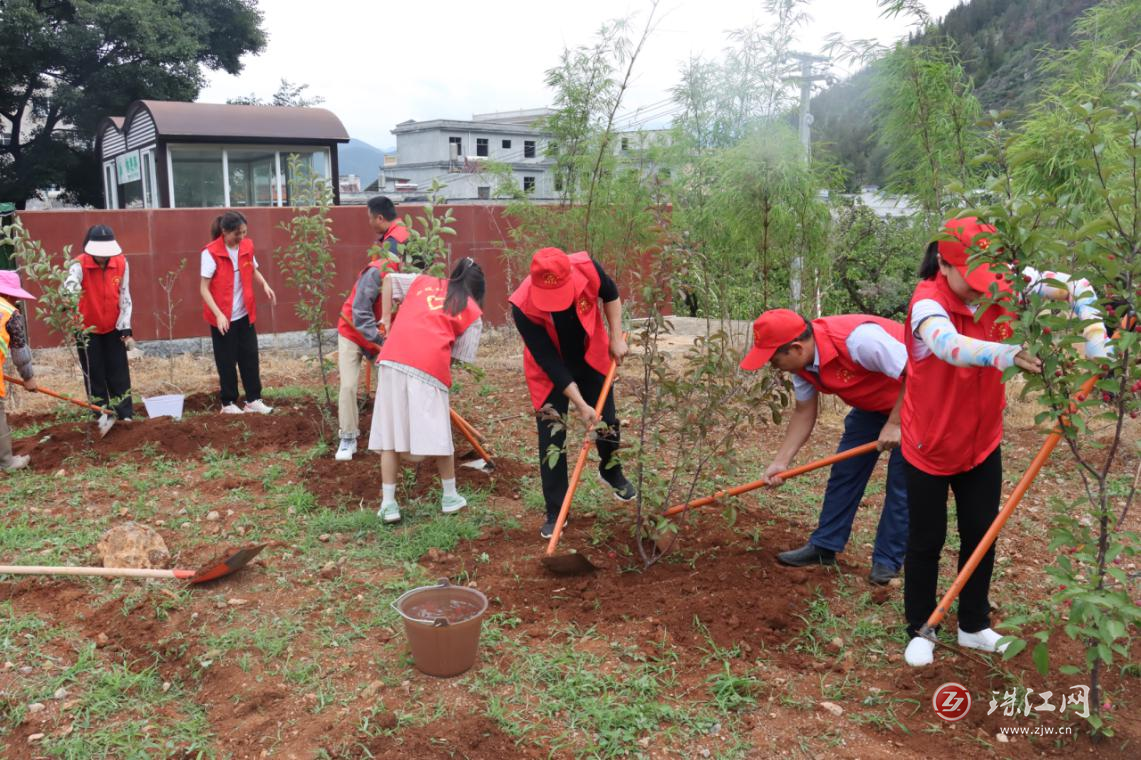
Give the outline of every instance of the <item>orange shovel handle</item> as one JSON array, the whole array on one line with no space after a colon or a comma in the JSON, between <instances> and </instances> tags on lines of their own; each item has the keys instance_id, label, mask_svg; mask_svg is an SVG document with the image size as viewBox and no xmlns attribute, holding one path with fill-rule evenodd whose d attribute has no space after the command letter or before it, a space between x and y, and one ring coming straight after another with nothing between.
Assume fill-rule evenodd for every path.
<instances>
[{"instance_id":1,"label":"orange shovel handle","mask_svg":"<svg viewBox=\"0 0 1141 760\"><path fill-rule=\"evenodd\" d=\"M77 405L78 406L102 413L113 417L115 413L108 409L79 400L38 386L34 391L42 394ZM20 379L4 374L4 380L24 387L24 382Z\"/></svg>"},{"instance_id":2,"label":"orange shovel handle","mask_svg":"<svg viewBox=\"0 0 1141 760\"><path fill-rule=\"evenodd\" d=\"M878 444L873 441L845 451L778 473L777 477L787 479L849 459L876 451ZM690 509L707 505L727 496L736 496L767 485L766 480L759 480L719 491L711 495L673 506L664 512L663 516L670 517Z\"/></svg>"},{"instance_id":3,"label":"orange shovel handle","mask_svg":"<svg viewBox=\"0 0 1141 760\"><path fill-rule=\"evenodd\" d=\"M546 551L546 556L553 556L561 535L573 496L579 482L588 454L592 441L588 434L584 440L563 501L557 518L555 527L548 544ZM595 417L600 418L616 373L617 363L612 360L594 409Z\"/></svg>"},{"instance_id":4,"label":"orange shovel handle","mask_svg":"<svg viewBox=\"0 0 1141 760\"><path fill-rule=\"evenodd\" d=\"M493 457L482 447L479 439L474 430L463 417L453 410L450 410L450 416L453 423L461 432L473 447L477 455L486 462L491 462Z\"/></svg>"}]
</instances>

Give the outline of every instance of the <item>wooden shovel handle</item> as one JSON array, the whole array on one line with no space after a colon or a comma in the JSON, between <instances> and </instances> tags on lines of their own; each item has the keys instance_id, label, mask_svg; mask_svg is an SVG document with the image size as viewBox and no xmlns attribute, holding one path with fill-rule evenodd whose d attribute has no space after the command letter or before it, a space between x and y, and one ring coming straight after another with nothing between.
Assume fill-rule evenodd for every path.
<instances>
[{"instance_id":1,"label":"wooden shovel handle","mask_svg":"<svg viewBox=\"0 0 1141 760\"><path fill-rule=\"evenodd\" d=\"M48 566L22 566L0 565L0 575L8 574L23 575L56 575L145 578L163 578L190 579L196 572L192 570L174 569L114 568L92 567Z\"/></svg>"},{"instance_id":2,"label":"wooden shovel handle","mask_svg":"<svg viewBox=\"0 0 1141 760\"><path fill-rule=\"evenodd\" d=\"M564 526L572 499L580 479L592 441L588 434L584 439L571 479L545 553L548 557L553 556ZM603 408L610 391L617 369L617 362L612 360L594 409L595 417L601 418Z\"/></svg>"},{"instance_id":3,"label":"wooden shovel handle","mask_svg":"<svg viewBox=\"0 0 1141 760\"><path fill-rule=\"evenodd\" d=\"M877 442L873 441L839 453L778 473L782 479L787 479L852 458L877 451ZM767 485L766 480L759 480L719 491L711 495L671 507L662 514L666 517L671 517L686 510L707 505L727 496L736 496L761 487Z\"/></svg>"},{"instance_id":4,"label":"wooden shovel handle","mask_svg":"<svg viewBox=\"0 0 1141 760\"><path fill-rule=\"evenodd\" d=\"M36 392L86 408L95 411L111 416L115 415L111 410L76 399L41 387L37 387L34 392ZM4 374L4 380L24 387L24 382L18 378Z\"/></svg>"}]
</instances>

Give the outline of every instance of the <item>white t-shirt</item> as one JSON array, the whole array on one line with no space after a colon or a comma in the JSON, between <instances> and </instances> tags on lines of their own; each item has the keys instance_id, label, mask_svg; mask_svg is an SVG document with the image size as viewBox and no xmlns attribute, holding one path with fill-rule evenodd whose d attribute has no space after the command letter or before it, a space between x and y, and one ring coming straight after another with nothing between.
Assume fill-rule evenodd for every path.
<instances>
[{"instance_id":1,"label":"white t-shirt","mask_svg":"<svg viewBox=\"0 0 1141 760\"><path fill-rule=\"evenodd\" d=\"M889 334L880 325L868 322L857 326L849 335L845 342L849 354L855 363L868 371L881 373L898 380L906 367L907 355L904 345ZM816 388L807 380L794 373L792 379L796 401L807 401L817 394ZM806 367L806 371L818 373L820 360L818 348L812 363Z\"/></svg>"},{"instance_id":2,"label":"white t-shirt","mask_svg":"<svg viewBox=\"0 0 1141 760\"><path fill-rule=\"evenodd\" d=\"M238 258L239 250L236 246L232 248L227 246L227 251L233 265L233 301L231 305L231 321L237 320L247 316L248 312L244 302L244 289L238 268ZM217 270L217 264L212 254L207 249L203 249L201 255L200 276L209 279L213 278ZM258 268L256 256L253 261L254 269ZM224 309L224 304L218 304L219 309Z\"/></svg>"}]
</instances>

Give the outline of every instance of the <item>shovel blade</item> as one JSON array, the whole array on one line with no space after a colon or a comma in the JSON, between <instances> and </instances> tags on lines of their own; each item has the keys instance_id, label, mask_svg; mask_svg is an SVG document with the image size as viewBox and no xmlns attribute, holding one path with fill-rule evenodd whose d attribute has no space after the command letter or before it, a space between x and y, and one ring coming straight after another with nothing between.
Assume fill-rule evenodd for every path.
<instances>
[{"instance_id":1,"label":"shovel blade","mask_svg":"<svg viewBox=\"0 0 1141 760\"><path fill-rule=\"evenodd\" d=\"M104 438L115 424L115 418L107 414L103 414L98 418L97 423L98 433L100 438Z\"/></svg>"},{"instance_id":2,"label":"shovel blade","mask_svg":"<svg viewBox=\"0 0 1141 760\"><path fill-rule=\"evenodd\" d=\"M594 571L598 568L583 555L572 550L568 553L556 555L546 555L542 557L542 564L549 570L558 575L583 575Z\"/></svg>"},{"instance_id":3,"label":"shovel blade","mask_svg":"<svg viewBox=\"0 0 1141 760\"><path fill-rule=\"evenodd\" d=\"M193 584L200 584L219 579L235 572L250 562L267 545L261 544L244 547L225 557L199 568L187 582Z\"/></svg>"},{"instance_id":4,"label":"shovel blade","mask_svg":"<svg viewBox=\"0 0 1141 760\"><path fill-rule=\"evenodd\" d=\"M460 466L473 469L482 472L488 473L494 470L494 463L480 458L478 458L473 460L462 462Z\"/></svg>"}]
</instances>

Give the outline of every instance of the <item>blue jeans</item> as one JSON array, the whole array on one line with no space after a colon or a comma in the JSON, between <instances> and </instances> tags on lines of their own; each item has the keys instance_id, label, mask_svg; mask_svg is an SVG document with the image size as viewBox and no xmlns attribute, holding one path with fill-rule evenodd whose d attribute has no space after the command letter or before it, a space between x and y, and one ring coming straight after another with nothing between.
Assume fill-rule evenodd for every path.
<instances>
[{"instance_id":1,"label":"blue jeans","mask_svg":"<svg viewBox=\"0 0 1141 760\"><path fill-rule=\"evenodd\" d=\"M809 540L815 547L842 552L848 540L855 515L880 454L874 452L834 464L831 469L818 526ZM897 571L902 567L906 553L908 533L908 506L905 468L901 451L897 448L890 453L884 503L877 531L872 559L874 563L885 565ZM845 419L843 435L837 449L839 453L876 440L887 419L885 414L852 408Z\"/></svg>"}]
</instances>

